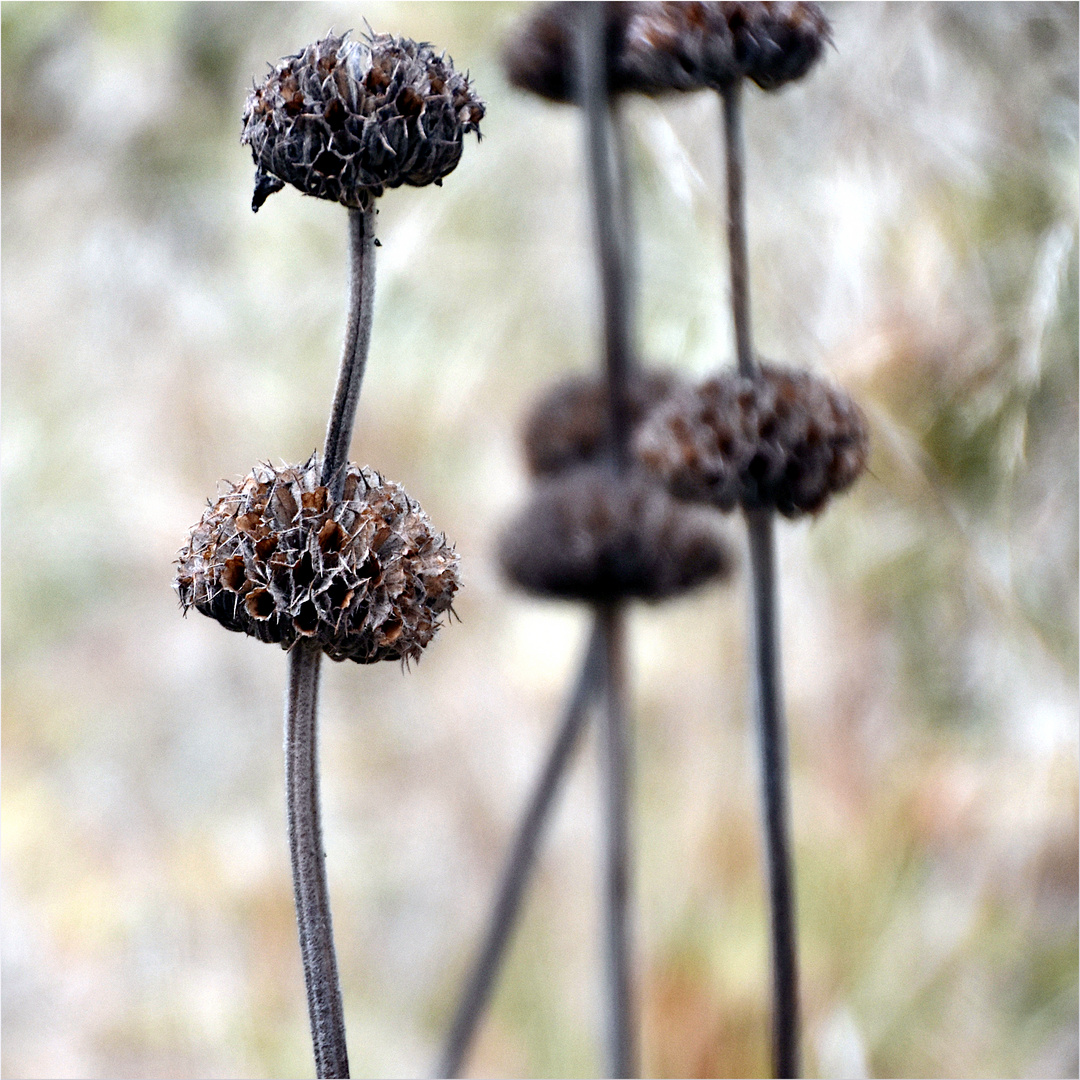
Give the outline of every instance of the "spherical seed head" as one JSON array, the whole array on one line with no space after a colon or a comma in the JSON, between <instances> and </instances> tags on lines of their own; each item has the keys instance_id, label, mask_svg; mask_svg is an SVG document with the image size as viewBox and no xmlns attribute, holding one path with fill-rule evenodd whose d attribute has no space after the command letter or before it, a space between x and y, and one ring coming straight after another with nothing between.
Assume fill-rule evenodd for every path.
<instances>
[{"instance_id":1,"label":"spherical seed head","mask_svg":"<svg viewBox=\"0 0 1080 1080\"><path fill-rule=\"evenodd\" d=\"M730 573L733 560L716 514L677 503L649 477L638 472L616 477L607 467L586 466L540 484L524 511L505 529L499 555L506 577L525 590L540 596L600 602L632 597L650 600L663 600Z\"/></svg>"},{"instance_id":2,"label":"spherical seed head","mask_svg":"<svg viewBox=\"0 0 1080 1080\"><path fill-rule=\"evenodd\" d=\"M865 468L870 444L865 416L846 392L807 372L763 365L753 379L730 372L714 377L693 390L677 394L655 412L637 434L634 447L639 461L661 478L675 495L729 510L740 504L749 508L772 507L789 518L819 511L831 496L849 487Z\"/></svg>"},{"instance_id":3,"label":"spherical seed head","mask_svg":"<svg viewBox=\"0 0 1080 1080\"><path fill-rule=\"evenodd\" d=\"M230 629L290 648L303 638L313 641L334 660L350 659L360 663L417 659L436 632L459 586L458 555L401 487L369 469L348 463L343 498L335 504L319 481L320 461L315 455L304 465L277 468L263 463L207 509L179 554L175 586L185 613L193 607Z\"/></svg>"},{"instance_id":4,"label":"spherical seed head","mask_svg":"<svg viewBox=\"0 0 1080 1080\"><path fill-rule=\"evenodd\" d=\"M256 166L254 210L271 194L290 182L306 194L337 201L350 208L365 208L387 188L438 183L456 167L461 156L464 134L478 129L486 107L471 89L468 78L455 71L448 57L437 55L429 45L382 33L356 40L330 35L280 62L260 85L253 88L244 105L242 143L250 146Z\"/></svg>"},{"instance_id":5,"label":"spherical seed head","mask_svg":"<svg viewBox=\"0 0 1080 1080\"><path fill-rule=\"evenodd\" d=\"M609 422L608 389L606 380L590 377L574 377L558 383L537 402L527 417L523 430L523 439L528 467L534 476L554 475L580 465L596 461L607 448ZM628 381L627 389L631 425L635 428L682 383L678 376L671 372L656 371L634 375Z\"/></svg>"},{"instance_id":6,"label":"spherical seed head","mask_svg":"<svg viewBox=\"0 0 1080 1080\"><path fill-rule=\"evenodd\" d=\"M555 102L568 103L577 100L579 77L575 43L579 30L579 4L562 2L540 4L509 40L503 52L503 61L509 82L518 88L530 91ZM622 50L628 21L639 4L634 2L605 2L609 91L617 92L628 88L620 70L618 60Z\"/></svg>"},{"instance_id":7,"label":"spherical seed head","mask_svg":"<svg viewBox=\"0 0 1080 1080\"><path fill-rule=\"evenodd\" d=\"M625 46L620 61L629 78L675 90L692 90L708 87L722 90L741 77L748 77L764 89L773 89L806 73L831 39L829 24L818 4L799 2L664 2L640 4L627 25Z\"/></svg>"}]
</instances>

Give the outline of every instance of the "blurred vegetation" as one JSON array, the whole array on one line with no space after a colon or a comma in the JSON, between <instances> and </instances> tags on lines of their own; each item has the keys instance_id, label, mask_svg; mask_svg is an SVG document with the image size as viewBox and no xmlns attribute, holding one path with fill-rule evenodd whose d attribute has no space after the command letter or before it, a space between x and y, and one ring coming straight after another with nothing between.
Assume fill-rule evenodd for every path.
<instances>
[{"instance_id":1,"label":"blurred vegetation","mask_svg":"<svg viewBox=\"0 0 1080 1080\"><path fill-rule=\"evenodd\" d=\"M331 29L388 29L445 46L489 103L483 134L442 189L390 191L381 203L377 325L353 454L403 483L459 547L466 572L459 613L412 674L330 665L323 683L327 850L355 1074L416 1076L430 1069L509 837L551 730L584 633L584 613L513 597L492 566L493 537L526 489L516 443L520 412L550 378L597 363L596 294L576 115L511 92L498 69L499 41L523 9L517 4L4 4L0 10L2 141L3 786L3 1075L17 1077L308 1075L310 1052L283 831L280 717L285 655L176 611L170 561L216 483L264 459L300 460L321 442L344 321L344 211L286 191L250 215L251 161L237 143L244 90L267 64ZM785 670L790 711L808 1067L813 1075L1077 1076L1078 275L1076 4L829 5L837 47L807 80L776 95L747 95L755 332L765 355L830 372L865 403L873 429L872 475L818 520L781 529ZM767 960L752 735L746 723L745 600L740 587L634 613L638 988L649 1075L761 1075L767 1059ZM598 1069L596 782L590 746L571 777L518 938L470 1068L478 1075L588 1075ZM700 373L730 360L720 223L717 101L703 96L626 104L640 239L640 347L649 360Z\"/></svg>"}]
</instances>

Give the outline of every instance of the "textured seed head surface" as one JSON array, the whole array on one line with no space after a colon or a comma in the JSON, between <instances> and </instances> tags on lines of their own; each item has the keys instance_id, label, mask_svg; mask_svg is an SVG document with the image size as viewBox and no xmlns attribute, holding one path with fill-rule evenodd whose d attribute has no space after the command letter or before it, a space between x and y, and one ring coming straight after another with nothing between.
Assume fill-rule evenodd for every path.
<instances>
[{"instance_id":1,"label":"textured seed head surface","mask_svg":"<svg viewBox=\"0 0 1080 1080\"><path fill-rule=\"evenodd\" d=\"M179 554L174 585L185 613L193 607L231 629L288 648L303 638L315 642L334 660L350 659L359 663L416 659L434 635L459 586L458 556L401 487L369 469L348 463L343 498L335 504L319 481L321 463L315 454L305 465L277 468L263 463L206 510Z\"/></svg>"},{"instance_id":2,"label":"textured seed head surface","mask_svg":"<svg viewBox=\"0 0 1080 1080\"><path fill-rule=\"evenodd\" d=\"M820 511L830 496L848 488L865 468L869 446L866 418L846 392L805 371L763 365L754 379L731 372L716 376L694 389L677 394L654 412L636 436L635 448L639 461L659 476L677 496L729 510L740 504L749 508L771 507L788 517Z\"/></svg>"},{"instance_id":3,"label":"textured seed head surface","mask_svg":"<svg viewBox=\"0 0 1080 1080\"><path fill-rule=\"evenodd\" d=\"M653 95L671 91L691 91L706 88L723 89L741 77L748 77L765 89L773 89L806 73L831 39L829 24L818 5L806 2L631 2L607 4L607 53L609 93L632 91ZM543 4L510 41L503 54L510 83L560 103L575 101L578 77L574 43L578 28L577 3Z\"/></svg>"},{"instance_id":4,"label":"textured seed head surface","mask_svg":"<svg viewBox=\"0 0 1080 1080\"><path fill-rule=\"evenodd\" d=\"M459 164L464 134L478 129L486 107L471 89L468 78L455 71L450 60L425 44L386 34L375 34L357 41L331 35L282 60L249 94L244 107L241 142L251 147L256 169L253 209L257 210L268 196L290 182L306 194L337 201L350 208L365 208L387 188L438 183Z\"/></svg>"},{"instance_id":5,"label":"textured seed head surface","mask_svg":"<svg viewBox=\"0 0 1080 1080\"><path fill-rule=\"evenodd\" d=\"M534 476L553 475L598 459L607 446L609 418L607 381L596 377L573 377L558 383L537 402L527 417L523 431L523 439L528 467ZM627 385L631 424L634 429L682 383L677 375L663 370L633 375Z\"/></svg>"},{"instance_id":6,"label":"textured seed head surface","mask_svg":"<svg viewBox=\"0 0 1080 1080\"><path fill-rule=\"evenodd\" d=\"M586 466L539 484L525 510L512 521L502 536L500 558L506 576L524 590L542 596L599 602L631 597L653 600L668 598L730 573L733 560L717 513L677 502L649 477L639 471L618 477L605 467Z\"/></svg>"}]
</instances>

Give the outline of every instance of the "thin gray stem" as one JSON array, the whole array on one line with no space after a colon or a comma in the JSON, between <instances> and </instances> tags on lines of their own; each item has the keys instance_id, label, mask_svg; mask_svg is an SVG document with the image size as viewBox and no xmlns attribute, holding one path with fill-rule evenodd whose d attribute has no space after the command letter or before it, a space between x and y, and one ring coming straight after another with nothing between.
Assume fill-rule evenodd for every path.
<instances>
[{"instance_id":1,"label":"thin gray stem","mask_svg":"<svg viewBox=\"0 0 1080 1080\"><path fill-rule=\"evenodd\" d=\"M758 727L771 934L772 982L772 1063L775 1077L793 1078L799 1075L799 1011L795 905L788 804L787 742L782 693L779 647L779 619L774 555L773 516L771 509L746 511L751 564L755 706ZM727 182L728 229L731 275L731 298L739 372L750 378L758 371L752 347L744 185L744 154L741 105L741 83L737 81L722 94Z\"/></svg>"},{"instance_id":2,"label":"thin gray stem","mask_svg":"<svg viewBox=\"0 0 1080 1080\"><path fill-rule=\"evenodd\" d=\"M299 937L308 1002L317 1077L349 1077L342 1000L336 962L322 838L319 790L317 722L318 683L321 651L307 642L300 642L290 652L285 717L285 758L287 821Z\"/></svg>"},{"instance_id":3,"label":"thin gray stem","mask_svg":"<svg viewBox=\"0 0 1080 1080\"><path fill-rule=\"evenodd\" d=\"M604 635L601 620L596 617L583 663L559 728L515 838L501 878L496 900L489 917L483 946L467 979L436 1075L445 1078L456 1076L461 1069L476 1030L486 1008L508 943L518 917L524 892L532 875L543 830L571 758L586 724L589 705L602 684Z\"/></svg>"},{"instance_id":4,"label":"thin gray stem","mask_svg":"<svg viewBox=\"0 0 1080 1080\"><path fill-rule=\"evenodd\" d=\"M629 824L631 736L626 709L625 604L616 602L599 607L598 618L603 628L606 694L601 746L602 779L605 837L604 893L606 914L604 959L609 997L606 1018L606 1053L607 1075L613 1079L637 1076L631 967L630 900L631 866Z\"/></svg>"},{"instance_id":5,"label":"thin gray stem","mask_svg":"<svg viewBox=\"0 0 1080 1080\"><path fill-rule=\"evenodd\" d=\"M751 376L757 371L752 348L744 180L744 143L742 129L741 88L742 80L737 78L721 96L723 103L728 215L727 224L731 280L731 301L734 323L738 369L742 375Z\"/></svg>"},{"instance_id":6,"label":"thin gray stem","mask_svg":"<svg viewBox=\"0 0 1080 1080\"><path fill-rule=\"evenodd\" d=\"M345 340L339 374L326 437L321 480L329 489L330 498L336 502L342 496L355 415L366 364L371 334L375 280L375 208L373 203L367 210L349 210L349 237L350 259L348 312Z\"/></svg>"},{"instance_id":7,"label":"thin gray stem","mask_svg":"<svg viewBox=\"0 0 1080 1080\"><path fill-rule=\"evenodd\" d=\"M617 197L619 193L612 158L612 121L607 90L605 41L605 4L581 4L582 31L579 62L582 70L583 101L586 124L586 154L591 189L603 308L605 354L609 396L612 453L618 470L629 465L630 413L627 387L633 364L630 325L630 304L625 261L626 239L621 234Z\"/></svg>"}]
</instances>

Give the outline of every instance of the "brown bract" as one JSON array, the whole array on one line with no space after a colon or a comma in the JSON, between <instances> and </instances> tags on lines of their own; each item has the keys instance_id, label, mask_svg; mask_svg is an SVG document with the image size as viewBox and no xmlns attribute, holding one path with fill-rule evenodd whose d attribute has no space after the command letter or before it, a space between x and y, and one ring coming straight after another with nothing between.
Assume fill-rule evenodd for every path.
<instances>
[{"instance_id":1,"label":"brown bract","mask_svg":"<svg viewBox=\"0 0 1080 1080\"><path fill-rule=\"evenodd\" d=\"M606 4L608 85L609 93L633 91L653 95L670 91L721 90L745 76L765 89L773 89L806 73L831 39L829 25L818 4L803 2L631 2ZM503 53L510 83L555 101L576 101L578 76L574 46L579 5L572 3L543 4L510 40Z\"/></svg>"},{"instance_id":2,"label":"brown bract","mask_svg":"<svg viewBox=\"0 0 1080 1080\"><path fill-rule=\"evenodd\" d=\"M307 194L361 209L387 188L438 183L458 165L465 133L478 130L486 107L472 91L468 78L455 71L450 60L423 43L376 33L359 41L331 35L282 60L261 85L253 88L244 105L242 143L250 145L257 168L252 208L257 210L268 196L289 182Z\"/></svg>"},{"instance_id":3,"label":"brown bract","mask_svg":"<svg viewBox=\"0 0 1080 1080\"><path fill-rule=\"evenodd\" d=\"M865 468L870 444L865 416L845 391L805 371L763 366L756 377L748 378L732 372L716 376L695 389L677 394L654 412L636 436L635 449L639 461L652 471L678 496L729 510L740 504L748 508L772 507L789 517L820 510L830 496L849 487Z\"/></svg>"},{"instance_id":4,"label":"brown bract","mask_svg":"<svg viewBox=\"0 0 1080 1080\"><path fill-rule=\"evenodd\" d=\"M539 485L525 509L512 521L503 534L500 556L506 577L526 591L543 596L601 602L627 598L662 600L729 574L733 561L717 514L678 503L649 477L638 472L618 477L604 466L583 467Z\"/></svg>"},{"instance_id":5,"label":"brown bract","mask_svg":"<svg viewBox=\"0 0 1080 1080\"><path fill-rule=\"evenodd\" d=\"M554 475L583 464L594 462L604 453L608 443L609 411L607 381L597 377L573 377L560 382L540 398L528 415L522 432L528 467L534 476ZM628 398L631 425L635 428L682 383L676 374L664 371L637 373L629 378L626 390Z\"/></svg>"},{"instance_id":6,"label":"brown bract","mask_svg":"<svg viewBox=\"0 0 1080 1080\"><path fill-rule=\"evenodd\" d=\"M416 659L434 635L459 586L458 556L401 487L371 470L349 463L342 501L333 504L319 481L319 459L314 455L305 465L276 468L264 463L207 509L179 555L175 586L185 613L193 607L231 629L289 648L302 638L314 641L334 660L350 659L359 663Z\"/></svg>"}]
</instances>

